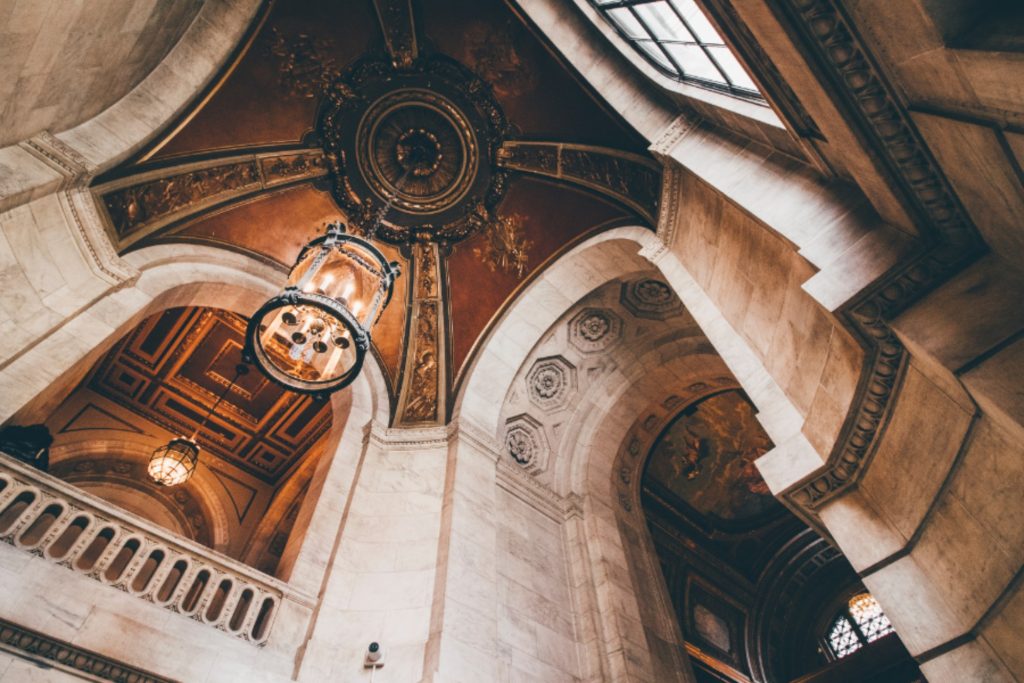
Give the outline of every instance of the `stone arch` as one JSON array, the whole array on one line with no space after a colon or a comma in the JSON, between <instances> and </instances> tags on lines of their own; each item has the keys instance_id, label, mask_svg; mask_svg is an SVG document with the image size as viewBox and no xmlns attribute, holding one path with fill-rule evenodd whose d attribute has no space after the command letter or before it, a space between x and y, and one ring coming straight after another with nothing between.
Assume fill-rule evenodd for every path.
<instances>
[{"instance_id":1,"label":"stone arch","mask_svg":"<svg viewBox=\"0 0 1024 683\"><path fill-rule=\"evenodd\" d=\"M203 3L187 28L154 68L132 89L94 116L83 121L70 118L66 122L70 127L55 134L44 131L21 142L0 149L0 170L9 172L10 182L5 182L0 190L0 211L4 211L69 185L76 184L112 166L140 148L154 135L181 114L191 100L212 82L245 36L263 4L256 0L225 2L212 0Z\"/></svg>"},{"instance_id":2,"label":"stone arch","mask_svg":"<svg viewBox=\"0 0 1024 683\"><path fill-rule=\"evenodd\" d=\"M121 259L138 273L129 287L112 288L85 309L74 313L56 333L48 336L0 370L0 392L5 398L0 418L32 423L49 414L113 344L147 316L172 307L189 306L216 307L245 315L257 309L264 299L277 291L283 276L278 270L245 255L210 246L182 245L146 247ZM351 484L345 478L351 454L359 452L366 425L375 420L386 425L389 408L387 383L375 357L370 356L357 380L349 388L351 402L342 399L340 393L332 396L332 426L323 447L324 453L310 482L309 493L300 505L296 527L305 532L291 534L285 554L288 559L284 570L277 574L286 581L298 565L302 565L300 586L314 586L323 570L322 559L313 559L321 549L305 541L323 533L333 533L319 528L337 524L326 509L318 509L319 496L328 481L339 490Z\"/></svg>"},{"instance_id":3,"label":"stone arch","mask_svg":"<svg viewBox=\"0 0 1024 683\"><path fill-rule=\"evenodd\" d=\"M678 400L690 400L665 389L665 372L682 387L743 387L759 410L759 418L777 446L789 439L800 440L798 413L741 337L725 323L703 293L695 290L685 269L659 238L646 229L627 227L607 231L580 244L550 266L514 301L491 331L489 339L468 372L453 412L460 428L493 438L501 461L502 427L509 416L504 404L515 382L533 366L535 350L557 322L576 314L580 300L610 282L653 272L667 282L689 311L696 302L703 315L694 315L704 345L693 338L669 336L650 347L636 350L629 362L606 376L602 382L565 409L570 415L549 455L548 476L523 467L535 484L549 489L566 512L561 528L569 550L575 606L581 634L593 634L581 649L582 676L611 677L635 665L657 680L693 680L683 652L683 641L638 500L639 469L628 472L627 495L621 500L621 479L616 476L628 447L630 432L649 410L674 396ZM627 403L635 407L628 416L616 413L615 407ZM623 305L622 315L631 315Z\"/></svg>"}]
</instances>

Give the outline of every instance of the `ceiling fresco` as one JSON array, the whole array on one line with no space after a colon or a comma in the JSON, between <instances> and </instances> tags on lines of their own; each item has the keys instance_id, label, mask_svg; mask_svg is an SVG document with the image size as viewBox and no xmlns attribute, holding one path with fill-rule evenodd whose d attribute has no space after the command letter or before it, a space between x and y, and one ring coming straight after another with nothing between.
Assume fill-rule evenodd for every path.
<instances>
[{"instance_id":1,"label":"ceiling fresco","mask_svg":"<svg viewBox=\"0 0 1024 683\"><path fill-rule=\"evenodd\" d=\"M586 88L531 26L503 0L433 0L428 3L385 0L267 2L259 22L240 53L206 94L150 147L93 183L111 234L122 253L157 243L191 242L235 250L270 263L286 272L301 247L329 222L344 220L352 232L364 232L380 216L377 244L402 267L393 302L374 331L373 349L390 382L394 424L437 424L446 422L459 376L489 325L513 297L549 260L584 236L623 224L652 226L660 197L660 169L645 149L643 140Z\"/></svg>"},{"instance_id":2,"label":"ceiling fresco","mask_svg":"<svg viewBox=\"0 0 1024 683\"><path fill-rule=\"evenodd\" d=\"M756 419L754 406L739 391L731 390L709 397L687 408L666 428L653 447L645 474L645 481L660 487L699 514L715 522L748 523L780 510L781 506L772 495L753 462L772 448L772 443Z\"/></svg>"},{"instance_id":3,"label":"ceiling fresco","mask_svg":"<svg viewBox=\"0 0 1024 683\"><path fill-rule=\"evenodd\" d=\"M174 308L149 317L113 347L84 381L87 388L129 409L133 413L172 432L189 436L235 375L235 367L240 361L246 320L230 312L206 308ZM205 451L270 484L275 484L291 473L302 459L317 449L331 425L331 404L288 392L256 372L240 376L201 431L197 440Z\"/></svg>"}]
</instances>

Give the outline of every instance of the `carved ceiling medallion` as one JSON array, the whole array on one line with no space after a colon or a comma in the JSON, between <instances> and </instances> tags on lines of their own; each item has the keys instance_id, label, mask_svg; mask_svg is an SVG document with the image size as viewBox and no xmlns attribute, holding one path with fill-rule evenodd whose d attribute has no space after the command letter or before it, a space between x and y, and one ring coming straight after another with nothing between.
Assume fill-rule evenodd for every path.
<instances>
[{"instance_id":1,"label":"carved ceiling medallion","mask_svg":"<svg viewBox=\"0 0 1024 683\"><path fill-rule=\"evenodd\" d=\"M392 203L377 233L381 238L394 244L420 240L454 243L496 221L495 208L505 192L508 171L496 168L497 151L507 135L508 124L488 85L453 60L438 55L418 59L408 69L399 69L385 61L368 59L358 62L327 88L318 127L333 175L335 198L356 224L364 228L392 197Z\"/></svg>"}]
</instances>

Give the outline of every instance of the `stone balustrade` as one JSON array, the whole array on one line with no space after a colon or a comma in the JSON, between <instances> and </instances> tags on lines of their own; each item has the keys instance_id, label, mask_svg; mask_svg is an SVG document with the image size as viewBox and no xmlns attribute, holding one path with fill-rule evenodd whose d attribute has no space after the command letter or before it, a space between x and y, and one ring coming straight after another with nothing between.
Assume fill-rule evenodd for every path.
<instances>
[{"instance_id":1,"label":"stone balustrade","mask_svg":"<svg viewBox=\"0 0 1024 683\"><path fill-rule=\"evenodd\" d=\"M282 600L289 599L304 603L302 596L292 595L288 585L198 544L170 532L46 474L25 466L6 455L0 455L0 540L59 565L258 646L266 643Z\"/></svg>"}]
</instances>

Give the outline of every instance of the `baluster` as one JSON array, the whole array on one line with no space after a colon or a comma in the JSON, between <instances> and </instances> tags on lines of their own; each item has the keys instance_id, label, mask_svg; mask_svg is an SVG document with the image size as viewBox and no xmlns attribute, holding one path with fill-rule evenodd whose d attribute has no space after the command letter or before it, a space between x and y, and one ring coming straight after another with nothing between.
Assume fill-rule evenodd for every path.
<instances>
[{"instance_id":1,"label":"baluster","mask_svg":"<svg viewBox=\"0 0 1024 683\"><path fill-rule=\"evenodd\" d=\"M132 534L126 537L119 547L124 548L133 539L137 540L139 544L133 556L122 570L119 577L111 584L130 593L130 582L142 564L143 564L150 553L148 539L139 535Z\"/></svg>"},{"instance_id":2,"label":"baluster","mask_svg":"<svg viewBox=\"0 0 1024 683\"><path fill-rule=\"evenodd\" d=\"M35 489L37 493L35 501L26 508L15 523L10 527L7 533L10 537L10 542L17 547L25 549L25 545L21 543L20 538L42 515L55 499L53 497Z\"/></svg>"},{"instance_id":3,"label":"baluster","mask_svg":"<svg viewBox=\"0 0 1024 683\"><path fill-rule=\"evenodd\" d=\"M143 591L135 594L160 605L158 599L158 593L177 562L186 556L174 552L168 547L162 544L158 545L154 544L154 550L159 549L163 550L165 554L164 560L151 577L149 586Z\"/></svg>"},{"instance_id":4,"label":"baluster","mask_svg":"<svg viewBox=\"0 0 1024 683\"><path fill-rule=\"evenodd\" d=\"M65 556L59 560L58 564L77 570L74 565L78 558L91 544L94 539L103 529L104 525L94 516L90 512L86 511L84 515L88 520L87 524Z\"/></svg>"},{"instance_id":5,"label":"baluster","mask_svg":"<svg viewBox=\"0 0 1024 683\"><path fill-rule=\"evenodd\" d=\"M205 612L214 596L220 581L220 573L216 571L213 567L205 566L209 573L209 577L198 600L196 608L191 616L200 621L204 621Z\"/></svg>"},{"instance_id":6,"label":"baluster","mask_svg":"<svg viewBox=\"0 0 1024 683\"><path fill-rule=\"evenodd\" d=\"M118 525L108 523L103 525L103 529L110 529L112 533L111 537L94 564L91 569L87 570L87 575L100 581L104 580L103 573L124 545L120 541L125 535L123 531ZM125 538L125 542L131 538Z\"/></svg>"},{"instance_id":7,"label":"baluster","mask_svg":"<svg viewBox=\"0 0 1024 683\"><path fill-rule=\"evenodd\" d=\"M225 597L218 617L211 623L221 630L228 631L231 617L233 614L235 606L240 598L245 586L237 577L230 577L231 586ZM222 575L221 580L222 582L228 575Z\"/></svg>"},{"instance_id":8,"label":"baluster","mask_svg":"<svg viewBox=\"0 0 1024 683\"><path fill-rule=\"evenodd\" d=\"M0 511L4 508L10 499L16 496L17 493L25 487L25 484L5 474L0 474L0 477L6 484L5 488L0 492Z\"/></svg>"},{"instance_id":9,"label":"baluster","mask_svg":"<svg viewBox=\"0 0 1024 683\"><path fill-rule=\"evenodd\" d=\"M243 622L239 635L248 641L255 642L252 633L253 628L261 610L264 600L268 597L265 592L253 586L253 596Z\"/></svg>"},{"instance_id":10,"label":"baluster","mask_svg":"<svg viewBox=\"0 0 1024 683\"><path fill-rule=\"evenodd\" d=\"M60 536L78 513L77 509L70 505L65 500L57 500L63 506L63 512L51 525L33 549L39 556L47 557L46 551Z\"/></svg>"},{"instance_id":11,"label":"baluster","mask_svg":"<svg viewBox=\"0 0 1024 683\"><path fill-rule=\"evenodd\" d=\"M3 536L0 539L11 543L17 547L17 538L20 534L35 518L45 508L46 502L42 493L39 489L33 486L26 486L18 493L19 497L23 494L28 493L34 495L33 499L19 515L15 521L3 532Z\"/></svg>"}]
</instances>

